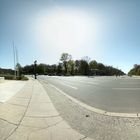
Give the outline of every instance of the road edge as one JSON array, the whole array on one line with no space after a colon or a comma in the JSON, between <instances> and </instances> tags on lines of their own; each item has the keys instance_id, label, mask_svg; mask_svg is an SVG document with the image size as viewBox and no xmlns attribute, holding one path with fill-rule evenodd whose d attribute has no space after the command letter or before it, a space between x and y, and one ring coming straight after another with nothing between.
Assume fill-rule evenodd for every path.
<instances>
[{"instance_id":1,"label":"road edge","mask_svg":"<svg viewBox=\"0 0 140 140\"><path fill-rule=\"evenodd\" d=\"M124 113L110 112L97 108L93 107L82 102L67 94L52 84L49 83L50 86L55 89L66 97L68 98L75 103L81 106L90 111L100 114L108 116L117 117L126 117L129 118L127 117L132 118L139 118L140 117L140 113Z\"/></svg>"}]
</instances>

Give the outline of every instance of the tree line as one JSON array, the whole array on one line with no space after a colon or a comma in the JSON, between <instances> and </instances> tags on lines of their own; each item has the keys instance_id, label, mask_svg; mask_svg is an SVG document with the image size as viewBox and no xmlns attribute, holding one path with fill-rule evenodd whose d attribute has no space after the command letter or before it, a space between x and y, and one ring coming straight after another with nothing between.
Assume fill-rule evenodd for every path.
<instances>
[{"instance_id":1,"label":"tree line","mask_svg":"<svg viewBox=\"0 0 140 140\"><path fill-rule=\"evenodd\" d=\"M135 64L132 69L128 72L128 75L131 75L129 76L134 75L139 75L140 77L140 65Z\"/></svg>"},{"instance_id":2,"label":"tree line","mask_svg":"<svg viewBox=\"0 0 140 140\"><path fill-rule=\"evenodd\" d=\"M11 69L8 69L0 68L0 75L6 75L4 74L13 75L14 73L15 72Z\"/></svg>"},{"instance_id":3,"label":"tree line","mask_svg":"<svg viewBox=\"0 0 140 140\"><path fill-rule=\"evenodd\" d=\"M60 62L57 64L50 65L41 63L39 64L37 64L36 70L37 74L42 75L40 74L51 75L63 75L67 76L74 75L88 75L86 76L99 75L103 76L105 75L110 76L114 75L118 76L126 74L124 72L118 69L111 66L107 66L101 63L99 63L95 60L92 60L90 61L89 57L86 56L79 60L73 60L71 55L67 53L62 53L61 57L60 58ZM27 65L21 68L21 72L24 74L34 74L35 69L34 64L30 65Z\"/></svg>"}]
</instances>

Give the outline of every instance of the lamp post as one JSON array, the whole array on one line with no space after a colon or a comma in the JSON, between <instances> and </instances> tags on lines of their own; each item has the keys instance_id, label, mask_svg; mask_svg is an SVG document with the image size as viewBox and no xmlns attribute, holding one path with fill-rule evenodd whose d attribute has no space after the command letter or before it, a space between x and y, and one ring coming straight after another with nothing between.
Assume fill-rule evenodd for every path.
<instances>
[{"instance_id":1,"label":"lamp post","mask_svg":"<svg viewBox=\"0 0 140 140\"><path fill-rule=\"evenodd\" d=\"M35 79L37 79L36 72L37 60L35 60L34 63L34 71Z\"/></svg>"}]
</instances>

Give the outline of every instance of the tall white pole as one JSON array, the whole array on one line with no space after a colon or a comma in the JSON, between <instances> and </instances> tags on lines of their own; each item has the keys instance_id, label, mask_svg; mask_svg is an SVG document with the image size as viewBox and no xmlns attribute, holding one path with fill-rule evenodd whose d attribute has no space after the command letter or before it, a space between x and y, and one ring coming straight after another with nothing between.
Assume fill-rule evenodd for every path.
<instances>
[{"instance_id":1,"label":"tall white pole","mask_svg":"<svg viewBox=\"0 0 140 140\"><path fill-rule=\"evenodd\" d=\"M13 48L14 60L14 65L15 77L16 79L16 69L15 62L16 64L15 60L16 62L15 55L16 55L14 43L13 41Z\"/></svg>"},{"instance_id":2,"label":"tall white pole","mask_svg":"<svg viewBox=\"0 0 140 140\"><path fill-rule=\"evenodd\" d=\"M19 78L19 73L18 60L18 51L16 47L15 46L16 54L16 65L17 75Z\"/></svg>"}]
</instances>

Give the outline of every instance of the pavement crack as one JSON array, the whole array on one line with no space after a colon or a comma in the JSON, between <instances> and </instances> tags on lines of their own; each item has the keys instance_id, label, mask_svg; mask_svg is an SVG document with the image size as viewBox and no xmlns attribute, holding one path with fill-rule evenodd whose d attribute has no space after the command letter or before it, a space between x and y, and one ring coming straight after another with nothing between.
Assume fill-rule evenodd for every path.
<instances>
[{"instance_id":1,"label":"pavement crack","mask_svg":"<svg viewBox=\"0 0 140 140\"><path fill-rule=\"evenodd\" d=\"M16 106L25 107L26 107L26 105L22 105L10 103L7 104Z\"/></svg>"},{"instance_id":2,"label":"pavement crack","mask_svg":"<svg viewBox=\"0 0 140 140\"><path fill-rule=\"evenodd\" d=\"M29 100L29 97L15 97L21 99Z\"/></svg>"},{"instance_id":3,"label":"pavement crack","mask_svg":"<svg viewBox=\"0 0 140 140\"><path fill-rule=\"evenodd\" d=\"M4 139L5 140L6 140L17 130L18 126Z\"/></svg>"},{"instance_id":4,"label":"pavement crack","mask_svg":"<svg viewBox=\"0 0 140 140\"><path fill-rule=\"evenodd\" d=\"M18 124L10 122L9 121L2 118L0 118L0 120L4 121L10 124L15 125L17 126Z\"/></svg>"},{"instance_id":5,"label":"pavement crack","mask_svg":"<svg viewBox=\"0 0 140 140\"><path fill-rule=\"evenodd\" d=\"M29 133L27 137L27 140L29 140L29 139L31 135L32 134L43 130L47 130L47 129L52 127L55 126L65 120L63 120L63 119L59 121L54 124L50 125L46 127L40 128L37 130L35 130Z\"/></svg>"},{"instance_id":6,"label":"pavement crack","mask_svg":"<svg viewBox=\"0 0 140 140\"><path fill-rule=\"evenodd\" d=\"M26 116L24 117L33 118L48 118L59 117L61 115L55 115L53 116Z\"/></svg>"},{"instance_id":7,"label":"pavement crack","mask_svg":"<svg viewBox=\"0 0 140 140\"><path fill-rule=\"evenodd\" d=\"M65 121L63 119L59 121L54 124L50 125L49 124L47 128L49 128L57 125L63 121ZM46 122L45 120L46 124L48 123Z\"/></svg>"},{"instance_id":8,"label":"pavement crack","mask_svg":"<svg viewBox=\"0 0 140 140\"><path fill-rule=\"evenodd\" d=\"M87 136L83 136L85 137L79 139L79 140L83 140L87 138Z\"/></svg>"},{"instance_id":9,"label":"pavement crack","mask_svg":"<svg viewBox=\"0 0 140 140\"><path fill-rule=\"evenodd\" d=\"M21 124L22 121L25 116L26 113L29 107L30 101L31 103L32 95L33 94L31 94L30 98L25 111L22 117L21 118L21 119L17 125L17 126L7 137L3 140L7 140L10 136L12 136L14 132L18 129ZM32 85L31 92L32 93L33 93L34 85L33 83Z\"/></svg>"},{"instance_id":10,"label":"pavement crack","mask_svg":"<svg viewBox=\"0 0 140 140\"><path fill-rule=\"evenodd\" d=\"M22 124L20 125L26 127L31 128L35 128L38 129L43 128L45 127L40 127L27 125Z\"/></svg>"}]
</instances>

